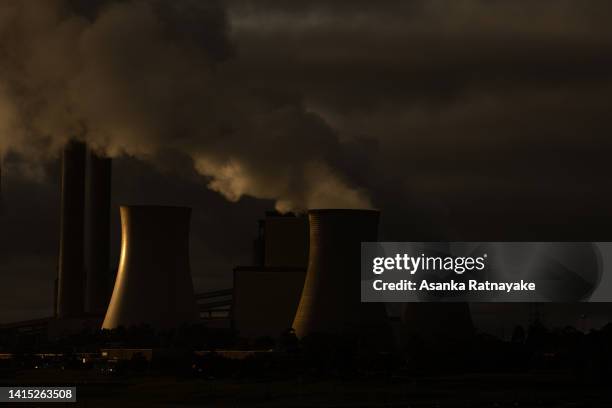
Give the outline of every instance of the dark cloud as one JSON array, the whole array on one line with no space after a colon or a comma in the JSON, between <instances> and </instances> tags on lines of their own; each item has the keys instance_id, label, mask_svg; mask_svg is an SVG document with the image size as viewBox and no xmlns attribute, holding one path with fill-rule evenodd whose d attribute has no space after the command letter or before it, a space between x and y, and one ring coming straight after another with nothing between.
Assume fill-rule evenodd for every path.
<instances>
[{"instance_id":1,"label":"dark cloud","mask_svg":"<svg viewBox=\"0 0 612 408\"><path fill-rule=\"evenodd\" d=\"M230 67L248 76L252 87L279 89L301 96L307 109L320 114L345 140L372 140L377 148L352 166L370 169L361 174L361 184L370 190L375 206L385 209L404 206L393 211L392 224L401 213L429 214L421 229L431 232L436 219L450 235L502 235L512 229L512 236L543 234L532 227L540 220L543 229L553 226L561 217L570 217L576 225L568 225L562 237L604 236L610 225L606 210L612 202L607 180L608 135L612 129L608 111L612 80L612 31L605 17L612 7L605 1L546 1L542 2L461 0L455 2L441 1L325 2L233 1L229 10L238 57ZM480 227L471 219L476 215L487 220Z\"/></svg>"}]
</instances>

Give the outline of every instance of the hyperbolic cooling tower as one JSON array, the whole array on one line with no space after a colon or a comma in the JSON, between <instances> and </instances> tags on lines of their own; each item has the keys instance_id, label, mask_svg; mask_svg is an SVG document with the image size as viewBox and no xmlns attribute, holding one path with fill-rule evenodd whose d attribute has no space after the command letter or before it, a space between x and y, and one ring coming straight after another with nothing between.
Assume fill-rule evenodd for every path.
<instances>
[{"instance_id":1,"label":"hyperbolic cooling tower","mask_svg":"<svg viewBox=\"0 0 612 408\"><path fill-rule=\"evenodd\" d=\"M86 289L86 311L99 315L103 314L107 309L112 287L109 256L110 248L110 217L112 162L110 158L100 156L94 152L90 151L88 158L87 210L87 252L86 266L87 270Z\"/></svg>"},{"instance_id":2,"label":"hyperbolic cooling tower","mask_svg":"<svg viewBox=\"0 0 612 408\"><path fill-rule=\"evenodd\" d=\"M375 334L384 336L387 328L387 318L384 303L361 303L361 274L360 270L361 254L361 242L371 242L377 240L379 212L371 210L313 210L309 212L310 230L310 239L309 262L305 283L293 326L299 338L316 333L339 334L354 334L359 337Z\"/></svg>"},{"instance_id":3,"label":"hyperbolic cooling tower","mask_svg":"<svg viewBox=\"0 0 612 408\"><path fill-rule=\"evenodd\" d=\"M71 141L65 146L62 159L61 198L61 221L57 301L57 315L63 318L81 316L84 311L84 285L85 281L84 266L84 219L85 195L86 144L76 141Z\"/></svg>"},{"instance_id":4,"label":"hyperbolic cooling tower","mask_svg":"<svg viewBox=\"0 0 612 408\"><path fill-rule=\"evenodd\" d=\"M189 252L189 228L191 212L190 208L150 206L125 206L120 208L122 225L122 244L120 264L110 304L103 325L104 330L122 326L127 327L146 324L158 329L172 328L197 321L198 315L190 269Z\"/></svg>"}]
</instances>

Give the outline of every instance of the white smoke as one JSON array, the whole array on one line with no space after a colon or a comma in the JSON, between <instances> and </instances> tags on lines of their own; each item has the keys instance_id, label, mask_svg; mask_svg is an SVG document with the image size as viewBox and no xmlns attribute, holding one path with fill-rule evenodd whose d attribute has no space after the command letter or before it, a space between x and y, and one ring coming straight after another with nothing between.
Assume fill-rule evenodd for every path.
<instances>
[{"instance_id":1,"label":"white smoke","mask_svg":"<svg viewBox=\"0 0 612 408\"><path fill-rule=\"evenodd\" d=\"M103 2L82 13L66 0L50 0L42 2L7 1L0 4L0 148L4 153L15 152L35 164L55 158L68 138L79 138L112 156L129 155L146 160L159 160L161 150L175 150L191 158L197 171L209 179L208 186L234 202L245 195L276 200L278 209L284 211L316 207L369 207L370 203L363 191L353 187L335 163L342 147L334 132L320 117L308 112L297 101L280 102L249 90L242 78L224 72L224 60L233 52L226 38L227 24L224 9L214 2L140 0Z\"/></svg>"}]
</instances>

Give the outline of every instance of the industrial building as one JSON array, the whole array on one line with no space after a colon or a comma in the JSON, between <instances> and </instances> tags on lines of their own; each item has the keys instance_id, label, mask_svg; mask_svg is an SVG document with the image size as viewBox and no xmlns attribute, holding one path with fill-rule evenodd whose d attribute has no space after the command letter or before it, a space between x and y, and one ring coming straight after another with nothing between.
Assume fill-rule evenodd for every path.
<instances>
[{"instance_id":1,"label":"industrial building","mask_svg":"<svg viewBox=\"0 0 612 408\"><path fill-rule=\"evenodd\" d=\"M263 268L254 266L252 267L238 267L234 269L234 281L232 315L233 327L238 333L240 337L254 339L262 337L278 338L282 333L290 329L297 309L305 277L305 268L276 267L267 267Z\"/></svg>"},{"instance_id":2,"label":"industrial building","mask_svg":"<svg viewBox=\"0 0 612 408\"><path fill-rule=\"evenodd\" d=\"M259 222L258 236L254 243L254 266L239 266L234 269L234 278L232 312L232 325L241 337L253 339L263 337L277 338L285 331L291 328L303 287L308 259L308 220L304 215L282 214L268 211L265 218Z\"/></svg>"},{"instance_id":3,"label":"industrial building","mask_svg":"<svg viewBox=\"0 0 612 408\"><path fill-rule=\"evenodd\" d=\"M318 333L349 335L361 338L370 334L380 339L380 344L388 343L389 320L383 303L362 303L360 297L360 260L361 242L378 241L379 211L370 210L321 209L309 211L308 216L270 212L259 222L252 265L236 267L233 272L234 284L232 289L195 294L190 269L189 248L190 208L152 206L121 206L122 239L121 256L116 279L109 261L112 162L77 140L65 145L62 160L61 183L61 229L55 299L55 319L42 319L34 324L18 323L5 328L25 330L32 326L38 334L45 328L49 336L56 337L89 328L113 329L120 326L147 325L159 329L175 328L183 324L204 323L209 327L232 328L240 337L253 340L262 337L276 338L292 327L299 338ZM411 303L405 306L402 327L403 338L411 338L416 334L425 338L469 338L474 330L468 304Z\"/></svg>"}]
</instances>

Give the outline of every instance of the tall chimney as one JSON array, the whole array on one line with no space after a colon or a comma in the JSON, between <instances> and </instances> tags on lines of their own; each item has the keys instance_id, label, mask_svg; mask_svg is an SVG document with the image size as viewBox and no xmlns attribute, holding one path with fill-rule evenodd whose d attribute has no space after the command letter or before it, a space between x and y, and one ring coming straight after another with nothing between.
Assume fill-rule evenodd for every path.
<instances>
[{"instance_id":1,"label":"tall chimney","mask_svg":"<svg viewBox=\"0 0 612 408\"><path fill-rule=\"evenodd\" d=\"M61 190L61 205L60 246L59 257L57 315L61 318L81 316L84 311L84 283L85 279L84 266L84 220L85 196L86 147L84 143L74 140L67 143L64 149L62 163Z\"/></svg>"},{"instance_id":2,"label":"tall chimney","mask_svg":"<svg viewBox=\"0 0 612 408\"><path fill-rule=\"evenodd\" d=\"M119 268L112 297L103 325L104 329L145 325L160 329L176 328L184 324L197 322L198 315L190 269L189 250L189 228L191 212L190 208L149 206L124 206L120 208L122 227L122 245Z\"/></svg>"},{"instance_id":3,"label":"tall chimney","mask_svg":"<svg viewBox=\"0 0 612 408\"><path fill-rule=\"evenodd\" d=\"M4 211L3 186L3 180L2 175L4 164L3 152L0 149L0 217L3 215Z\"/></svg>"},{"instance_id":4,"label":"tall chimney","mask_svg":"<svg viewBox=\"0 0 612 408\"><path fill-rule=\"evenodd\" d=\"M357 338L380 336L382 342L386 341L383 333L388 328L385 306L381 303L361 303L361 275L360 271L361 253L361 242L377 241L379 212L371 210L313 210L309 212L310 230L310 244L308 269L301 298L293 326L299 338L316 333L353 335Z\"/></svg>"},{"instance_id":5,"label":"tall chimney","mask_svg":"<svg viewBox=\"0 0 612 408\"><path fill-rule=\"evenodd\" d=\"M87 211L86 267L87 271L86 290L86 308L87 312L99 315L103 315L108 306L111 290L111 281L109 256L110 248L110 215L111 193L112 160L90 151L88 155Z\"/></svg>"}]
</instances>

